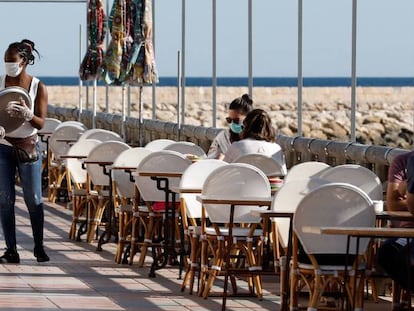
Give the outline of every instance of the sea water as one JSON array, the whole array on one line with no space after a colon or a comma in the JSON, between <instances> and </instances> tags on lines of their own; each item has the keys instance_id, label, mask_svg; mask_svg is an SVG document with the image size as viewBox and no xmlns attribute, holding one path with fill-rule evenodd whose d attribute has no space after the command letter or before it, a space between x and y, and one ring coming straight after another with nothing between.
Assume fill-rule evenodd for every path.
<instances>
[{"instance_id":1,"label":"sea water","mask_svg":"<svg viewBox=\"0 0 414 311\"><path fill-rule=\"evenodd\" d=\"M357 86L372 87L414 87L414 77L361 77L357 79ZM351 78L347 77L305 77L303 80L303 87L351 87ZM260 87L295 87L299 84L296 77L253 77L253 86ZM39 77L46 85L53 86L74 86L79 85L79 77L44 77ZM241 87L248 86L249 82L248 78L242 77L217 77L217 86L226 87ZM208 87L213 85L213 81L211 77L187 77L185 80L185 85L191 87ZM171 87L179 85L176 77L160 77L157 86L164 86ZM103 81L98 81L98 85L104 85ZM83 84L91 83L91 81L84 81Z\"/></svg>"}]
</instances>

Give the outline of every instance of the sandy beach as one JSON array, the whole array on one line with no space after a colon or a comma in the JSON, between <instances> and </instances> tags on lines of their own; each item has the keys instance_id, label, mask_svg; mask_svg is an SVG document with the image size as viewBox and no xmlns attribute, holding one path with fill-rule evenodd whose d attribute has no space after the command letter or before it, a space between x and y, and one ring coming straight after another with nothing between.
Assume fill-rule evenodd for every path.
<instances>
[{"instance_id":1,"label":"sandy beach","mask_svg":"<svg viewBox=\"0 0 414 311\"><path fill-rule=\"evenodd\" d=\"M364 144L383 145L411 149L412 143L414 112L414 87L358 87L356 95L357 100L356 111L356 131L357 141ZM350 130L351 100L351 87L307 87L303 89L302 128L304 136L332 140L349 140ZM297 121L298 117L297 106L297 87L255 87L253 91L254 107L262 108L269 112L279 133L291 136L297 133ZM117 87L97 87L96 94L97 112L106 111L108 102L108 113L122 114L123 101L125 104L125 114L134 117L139 117L139 105L140 89L136 87L127 88ZM212 87L187 87L184 94L185 102L185 123L209 127L213 125ZM165 121L177 122L177 87L155 87L155 118ZM48 86L49 104L60 107L77 108L79 104L79 86ZM234 98L248 92L247 87L218 87L217 92L217 127L225 127L224 119L228 103ZM144 87L142 91L143 115L145 119L152 118L153 108L153 87ZM92 87L83 87L81 93L83 109L92 109L92 105L94 96ZM128 101L130 105L128 110Z\"/></svg>"}]
</instances>

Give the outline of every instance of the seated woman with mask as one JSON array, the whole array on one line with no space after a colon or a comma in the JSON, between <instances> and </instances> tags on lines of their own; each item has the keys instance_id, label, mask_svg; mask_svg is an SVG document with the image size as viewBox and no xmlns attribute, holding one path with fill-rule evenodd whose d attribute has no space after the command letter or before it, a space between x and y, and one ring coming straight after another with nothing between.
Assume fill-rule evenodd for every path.
<instances>
[{"instance_id":1,"label":"seated woman with mask","mask_svg":"<svg viewBox=\"0 0 414 311\"><path fill-rule=\"evenodd\" d=\"M276 133L274 128L272 125L269 115L263 109L255 109L248 113L243 122L243 129L241 133L241 140L236 142L232 143L225 154L224 161L231 163L242 155L252 153L260 153L272 157L284 167L285 172L286 168L284 156L282 149L279 144L275 143Z\"/></svg>"},{"instance_id":2,"label":"seated woman with mask","mask_svg":"<svg viewBox=\"0 0 414 311\"><path fill-rule=\"evenodd\" d=\"M240 140L240 134L242 130L242 123L246 116L253 108L253 101L248 94L244 94L244 95L233 100L230 104L228 110L228 115L226 119L230 129L221 131L214 139L209 149L208 154L208 158L218 159L222 160L225 154L231 143Z\"/></svg>"}]
</instances>

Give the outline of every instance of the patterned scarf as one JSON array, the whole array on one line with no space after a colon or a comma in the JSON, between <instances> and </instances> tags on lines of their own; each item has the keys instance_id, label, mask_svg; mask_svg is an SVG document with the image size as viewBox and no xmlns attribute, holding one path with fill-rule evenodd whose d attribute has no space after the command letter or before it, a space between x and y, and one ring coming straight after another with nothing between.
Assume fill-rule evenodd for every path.
<instances>
[{"instance_id":1,"label":"patterned scarf","mask_svg":"<svg viewBox=\"0 0 414 311\"><path fill-rule=\"evenodd\" d=\"M81 80L93 80L98 78L99 70L102 64L103 58L103 44L106 33L106 27L104 22L105 18L105 14L103 8L102 0L90 0L88 4L88 13L87 17L88 27L88 41L89 45L85 56L80 66L79 73Z\"/></svg>"}]
</instances>

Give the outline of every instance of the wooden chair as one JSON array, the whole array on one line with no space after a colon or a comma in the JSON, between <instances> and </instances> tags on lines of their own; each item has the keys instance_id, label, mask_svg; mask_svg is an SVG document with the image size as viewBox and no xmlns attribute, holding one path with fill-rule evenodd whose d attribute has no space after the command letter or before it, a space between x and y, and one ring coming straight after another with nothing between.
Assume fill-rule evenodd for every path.
<instances>
[{"instance_id":1,"label":"wooden chair","mask_svg":"<svg viewBox=\"0 0 414 311\"><path fill-rule=\"evenodd\" d=\"M88 157L90 151L101 142L97 140L87 139L86 140L82 140L75 143L71 146L66 155L62 156L65 162L66 174L68 181L69 181L67 185L71 208L73 212L72 221L69 233L69 238L71 239L80 241L82 233L86 233L86 227L88 204L89 204L88 195L90 188L90 184L86 169L83 166L83 160ZM79 228L78 227L79 224L83 224Z\"/></svg>"},{"instance_id":2,"label":"wooden chair","mask_svg":"<svg viewBox=\"0 0 414 311\"><path fill-rule=\"evenodd\" d=\"M130 172L135 172L141 160L151 153L152 151L148 149L140 147L127 149L118 155L114 162L111 170L113 185L113 195L115 207L115 217L117 218L118 226L118 244L115 259L115 263L127 263L127 259L131 243L132 220L135 197L136 194L134 181ZM127 246L128 250L125 250L125 246Z\"/></svg>"},{"instance_id":3,"label":"wooden chair","mask_svg":"<svg viewBox=\"0 0 414 311\"><path fill-rule=\"evenodd\" d=\"M145 148L149 149L152 151L158 151L162 150L167 146L175 142L174 140L166 139L155 139L155 140L148 142L145 146Z\"/></svg>"},{"instance_id":4,"label":"wooden chair","mask_svg":"<svg viewBox=\"0 0 414 311\"><path fill-rule=\"evenodd\" d=\"M377 175L372 171L360 165L354 164L342 164L344 165L335 166L321 172L320 178L330 182L342 182L351 184L363 190L372 200L379 201L383 201L383 189L381 181ZM366 253L369 258L370 271L375 270L376 260L376 250L379 245L377 243L372 245L371 252ZM368 277L368 284L370 285L372 293L372 297L375 302L379 300L375 281L373 277Z\"/></svg>"},{"instance_id":5,"label":"wooden chair","mask_svg":"<svg viewBox=\"0 0 414 311\"><path fill-rule=\"evenodd\" d=\"M166 235L164 231L164 218L166 210L165 202L166 196L166 192L157 188L157 181L148 176L141 176L141 172L150 172L155 174L168 175L179 175L179 177L166 177L170 189L179 185L181 175L192 162L182 154L174 151L166 150L152 152L141 161L136 170L135 182L139 195L140 200L137 200L133 216L132 231L132 239L129 263L133 264L133 258L137 251L138 246L140 249L140 256L138 262L138 266L143 266L148 248L152 247L154 261L157 256L155 255L157 247L159 250L164 239ZM175 213L175 219L171 219L170 228L176 227L176 237L180 237L178 228L176 226L179 213ZM145 207L138 203L141 199L145 203ZM140 228L143 232L143 238L140 238ZM168 232L168 236L172 233Z\"/></svg>"},{"instance_id":6,"label":"wooden chair","mask_svg":"<svg viewBox=\"0 0 414 311\"><path fill-rule=\"evenodd\" d=\"M271 191L268 179L261 170L251 165L242 163L231 163L227 165L217 168L209 174L203 185L201 197L204 208L212 225L206 227L206 218L203 216L202 233L205 237L202 248L202 268L200 292L205 299L209 296L216 279L220 275L225 277L222 308L224 309L226 304L228 278L232 279L232 288L235 295L239 292L235 280L238 275L247 275L249 287L249 294L262 298L262 285L260 272L262 268L263 229L260 225L261 217L252 213L253 210L260 211L266 210L268 206L259 206L256 202L268 199L270 204ZM214 254L210 265L208 255L208 253ZM234 204L229 202L243 202Z\"/></svg>"},{"instance_id":7,"label":"wooden chair","mask_svg":"<svg viewBox=\"0 0 414 311\"><path fill-rule=\"evenodd\" d=\"M106 209L108 209L107 218L111 219L114 211L106 207L111 207L112 201L111 184L110 167L118 156L124 151L131 148L131 147L124 143L119 141L106 141L99 144L90 151L88 156L84 161L88 175L92 184L92 187L88 195L93 204L89 204L88 219L87 240L89 243L93 241L98 227L101 223L102 218ZM105 222L105 228L106 232L111 233L113 228L109 228L112 224L109 222ZM98 248L99 250L100 243L98 243Z\"/></svg>"},{"instance_id":8,"label":"wooden chair","mask_svg":"<svg viewBox=\"0 0 414 311\"><path fill-rule=\"evenodd\" d=\"M222 166L227 165L227 163L223 161L214 159L205 159L191 164L184 172L181 178L179 188L181 207L181 215L183 231L189 245L190 251L189 256L187 256L187 267L185 275L182 282L181 291L184 291L189 282L189 294L193 293L195 274L200 271L200 249L201 229L200 223L202 216L202 206L196 197L201 194L202 189L204 182L210 173L215 169Z\"/></svg>"},{"instance_id":9,"label":"wooden chair","mask_svg":"<svg viewBox=\"0 0 414 311\"><path fill-rule=\"evenodd\" d=\"M199 146L191 142L179 141L180 142L175 142L166 146L163 150L170 150L178 152L185 155L193 155L198 157L199 158L205 158L207 157L205 151Z\"/></svg>"},{"instance_id":10,"label":"wooden chair","mask_svg":"<svg viewBox=\"0 0 414 311\"><path fill-rule=\"evenodd\" d=\"M320 173L320 178L326 180L330 182L339 182L348 183L353 185L359 188L365 192L372 200L383 200L383 189L382 184L378 176L372 171L360 165L354 164L344 164L338 166L332 167Z\"/></svg>"},{"instance_id":11,"label":"wooden chair","mask_svg":"<svg viewBox=\"0 0 414 311\"><path fill-rule=\"evenodd\" d=\"M123 139L118 133L111 131L103 129L90 129L86 131L79 137L79 140L90 139L95 139L101 141L123 141Z\"/></svg>"},{"instance_id":12,"label":"wooden chair","mask_svg":"<svg viewBox=\"0 0 414 311\"><path fill-rule=\"evenodd\" d=\"M282 177L286 175L287 171L285 162L280 162L273 158L264 154L256 153L249 154L245 154L236 159L233 163L245 163L250 164L260 169L264 172L266 176L271 177Z\"/></svg>"},{"instance_id":13,"label":"wooden chair","mask_svg":"<svg viewBox=\"0 0 414 311\"><path fill-rule=\"evenodd\" d=\"M43 128L38 131L40 145L40 149L42 156L42 169L41 167L42 175L42 185L44 189L49 187L49 166L51 153L49 150L49 140L51 136L57 127L62 123L60 120L53 118L46 118Z\"/></svg>"},{"instance_id":14,"label":"wooden chair","mask_svg":"<svg viewBox=\"0 0 414 311\"><path fill-rule=\"evenodd\" d=\"M77 122L73 121L68 121L66 122L62 122L54 131L49 140L49 148L50 154L49 159L50 161L48 166L49 168L49 187L48 200L54 203L56 200L57 194L61 187L66 177L66 170L61 156L66 155L70 148L78 139L81 134L85 131L85 127Z\"/></svg>"},{"instance_id":15,"label":"wooden chair","mask_svg":"<svg viewBox=\"0 0 414 311\"><path fill-rule=\"evenodd\" d=\"M370 239L361 239L359 243L358 256L357 261L355 239L351 239L349 251L350 256L347 257L347 236L338 235L318 234L318 229L325 226L334 227L374 227L376 218L371 199L362 191L353 185L342 183L330 183L321 186L308 193L300 202L294 215L293 222L294 235L293 240L293 257L291 269L291 293L290 306L291 310L298 307L298 294L305 285L309 292L308 311L317 310L322 295L330 290L331 286L345 293L351 303L350 307L354 310L362 310L365 278L364 274L366 267L363 254L367 251ZM299 250L299 240L303 250ZM354 300L355 305L351 305Z\"/></svg>"},{"instance_id":16,"label":"wooden chair","mask_svg":"<svg viewBox=\"0 0 414 311\"><path fill-rule=\"evenodd\" d=\"M309 162L304 162L297 164L290 168L288 173L287 174L284 179L284 182L288 182L300 179L302 179L314 177L319 177L321 173L329 169L330 167L331 166L323 162L311 161L307 161Z\"/></svg>"}]
</instances>

